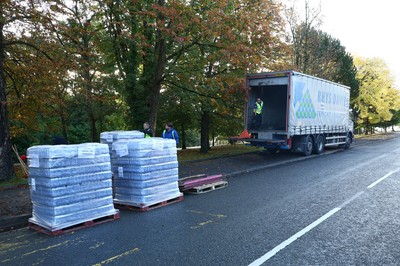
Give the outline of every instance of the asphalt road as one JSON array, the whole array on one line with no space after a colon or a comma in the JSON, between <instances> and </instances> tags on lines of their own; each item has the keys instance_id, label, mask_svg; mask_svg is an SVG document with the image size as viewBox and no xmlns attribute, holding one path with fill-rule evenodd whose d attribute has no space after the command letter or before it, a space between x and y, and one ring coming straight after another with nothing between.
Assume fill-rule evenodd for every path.
<instances>
[{"instance_id":1,"label":"asphalt road","mask_svg":"<svg viewBox=\"0 0 400 266\"><path fill-rule=\"evenodd\" d=\"M288 265L400 265L400 257L400 137L388 140L355 146L347 150L280 164L278 160L268 168L230 177L228 188L200 195L186 195L184 201L147 212L120 211L122 219L56 237L49 237L26 228L0 234L0 264L9 265L219 265ZM244 160L239 157L237 164Z\"/></svg>"}]
</instances>

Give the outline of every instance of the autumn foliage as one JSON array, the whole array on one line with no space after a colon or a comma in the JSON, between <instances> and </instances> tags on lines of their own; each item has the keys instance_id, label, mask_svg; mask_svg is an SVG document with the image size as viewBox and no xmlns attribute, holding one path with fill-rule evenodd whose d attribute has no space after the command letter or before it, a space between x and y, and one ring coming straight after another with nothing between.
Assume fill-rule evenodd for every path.
<instances>
[{"instance_id":1,"label":"autumn foliage","mask_svg":"<svg viewBox=\"0 0 400 266\"><path fill-rule=\"evenodd\" d=\"M292 24L294 33L300 36L307 35L307 42L302 42L288 31L283 4L272 0L222 0L174 1L158 0L90 0L8 0L0 2L0 95L1 99L0 150L0 179L11 176L11 143L17 144L21 151L34 144L51 144L52 138L57 135L63 136L71 143L98 141L100 132L108 130L129 129L140 129L144 121L149 121L156 133L160 132L160 124L171 120L183 136L182 146L186 147L186 139L194 132L201 132L202 151L207 152L210 137L234 135L241 131L243 105L245 100L244 77L247 73L295 68L355 87L353 98L357 97L357 86L352 58L341 45L339 41L313 27L304 27L304 23ZM389 114L379 111L382 116L367 120L371 122L389 119ZM364 101L353 101L361 110Z\"/></svg>"}]
</instances>

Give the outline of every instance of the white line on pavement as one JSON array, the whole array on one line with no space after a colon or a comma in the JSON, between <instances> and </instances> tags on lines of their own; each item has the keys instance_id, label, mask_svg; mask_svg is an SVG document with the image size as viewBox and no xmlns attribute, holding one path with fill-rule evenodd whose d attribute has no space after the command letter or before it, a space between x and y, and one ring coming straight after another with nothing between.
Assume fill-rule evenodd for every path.
<instances>
[{"instance_id":1,"label":"white line on pavement","mask_svg":"<svg viewBox=\"0 0 400 266\"><path fill-rule=\"evenodd\" d=\"M339 208L343 208L344 207L353 201L360 196L365 193L365 191L361 191L359 192L349 199L344 202L344 203L339 206Z\"/></svg>"},{"instance_id":2,"label":"white line on pavement","mask_svg":"<svg viewBox=\"0 0 400 266\"><path fill-rule=\"evenodd\" d=\"M371 188L373 187L388 177L394 173L400 170L400 168L398 169L397 169L393 171L390 172L384 176L368 186L367 188Z\"/></svg>"},{"instance_id":3,"label":"white line on pavement","mask_svg":"<svg viewBox=\"0 0 400 266\"><path fill-rule=\"evenodd\" d=\"M249 266L257 266L261 265L268 260L277 254L281 250L292 243L305 234L324 221L347 205L354 200L366 192L364 191L360 191L353 196L338 207L333 209L306 227L304 228L269 251L261 257L249 264ZM390 172L367 187L369 188L373 187L394 173L400 171L400 168Z\"/></svg>"},{"instance_id":4,"label":"white line on pavement","mask_svg":"<svg viewBox=\"0 0 400 266\"><path fill-rule=\"evenodd\" d=\"M324 221L341 209L342 208L335 208L330 211L312 223L283 242L265 254L261 257L250 264L248 265L251 266L258 266L260 265L272 257L287 246L305 234Z\"/></svg>"}]
</instances>

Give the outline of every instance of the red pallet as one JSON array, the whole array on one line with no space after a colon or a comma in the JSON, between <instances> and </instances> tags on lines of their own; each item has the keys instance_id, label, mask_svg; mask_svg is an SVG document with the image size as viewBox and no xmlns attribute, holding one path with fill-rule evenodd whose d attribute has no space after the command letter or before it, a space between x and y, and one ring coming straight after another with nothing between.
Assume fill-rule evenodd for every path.
<instances>
[{"instance_id":1,"label":"red pallet","mask_svg":"<svg viewBox=\"0 0 400 266\"><path fill-rule=\"evenodd\" d=\"M68 227L60 229L55 230L53 231L36 224L29 222L29 228L30 228L40 233L43 233L50 236L56 236L71 232L85 228L91 227L97 225L116 220L120 218L120 214L118 211L118 213L111 215L92 220L87 221Z\"/></svg>"},{"instance_id":2,"label":"red pallet","mask_svg":"<svg viewBox=\"0 0 400 266\"><path fill-rule=\"evenodd\" d=\"M185 191L196 187L213 183L221 181L225 181L223 179L223 175L221 174L207 176L203 174L200 175L187 177L179 179L178 184L179 182L179 188L181 192L185 192Z\"/></svg>"},{"instance_id":3,"label":"red pallet","mask_svg":"<svg viewBox=\"0 0 400 266\"><path fill-rule=\"evenodd\" d=\"M164 201L150 205L140 204L140 206L135 206L126 204L114 203L114 207L118 209L125 210L130 210L143 212L148 211L161 207L165 206L182 201L183 201L184 197L183 195L181 196Z\"/></svg>"}]
</instances>

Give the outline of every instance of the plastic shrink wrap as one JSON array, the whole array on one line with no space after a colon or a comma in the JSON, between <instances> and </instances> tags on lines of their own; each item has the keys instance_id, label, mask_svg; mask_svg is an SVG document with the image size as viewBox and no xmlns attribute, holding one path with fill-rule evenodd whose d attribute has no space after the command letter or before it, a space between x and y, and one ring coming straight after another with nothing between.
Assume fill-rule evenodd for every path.
<instances>
[{"instance_id":1,"label":"plastic shrink wrap","mask_svg":"<svg viewBox=\"0 0 400 266\"><path fill-rule=\"evenodd\" d=\"M73 226L82 223L115 214L119 212L113 207L113 201L111 177L112 177L109 150L107 144L93 143L87 143L75 145L50 145L34 146L28 149L29 180L31 196L33 207L32 217L28 221L51 231L57 230Z\"/></svg>"},{"instance_id":2,"label":"plastic shrink wrap","mask_svg":"<svg viewBox=\"0 0 400 266\"><path fill-rule=\"evenodd\" d=\"M183 195L179 190L178 181L178 167L176 143L175 140L158 138L145 138L143 139L137 139L121 140L115 141L112 145L111 161L114 180L114 191L115 195L114 202L120 204L142 207L151 205L179 197Z\"/></svg>"},{"instance_id":3,"label":"plastic shrink wrap","mask_svg":"<svg viewBox=\"0 0 400 266\"><path fill-rule=\"evenodd\" d=\"M144 133L140 131L135 130L131 131L124 131L121 130L117 131L112 131L104 132L100 133L100 143L103 143L108 145L110 153L111 153L112 145L115 141L119 140L136 139L140 139L144 138Z\"/></svg>"}]
</instances>

